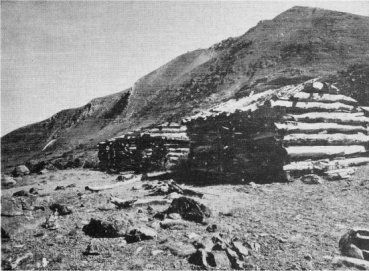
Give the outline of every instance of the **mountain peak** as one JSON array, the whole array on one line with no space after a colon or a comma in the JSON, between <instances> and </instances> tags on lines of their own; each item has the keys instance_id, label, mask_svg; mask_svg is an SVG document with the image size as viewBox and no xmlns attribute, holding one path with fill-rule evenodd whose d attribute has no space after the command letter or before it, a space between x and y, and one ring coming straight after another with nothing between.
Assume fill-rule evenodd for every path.
<instances>
[{"instance_id":1,"label":"mountain peak","mask_svg":"<svg viewBox=\"0 0 369 271\"><path fill-rule=\"evenodd\" d=\"M140 128L170 120L175 121L230 99L248 96L252 90L259 92L279 86L298 83L315 77L332 76L337 80L337 73L347 72L350 76L343 76L342 86L348 86L347 94L369 106L368 81L364 81L369 77L369 43L369 17L311 7L294 6L271 20L263 21L239 37L227 39L209 48L185 53L140 79L131 90L95 100L83 107L61 112L50 119L15 130L1 139L2 167L10 167L16 163L21 163L29 159L54 159L72 153L85 153L86 149L94 150L97 142ZM55 137L57 142L46 152L41 151ZM356 76L354 81L350 81L352 74Z\"/></svg>"}]
</instances>

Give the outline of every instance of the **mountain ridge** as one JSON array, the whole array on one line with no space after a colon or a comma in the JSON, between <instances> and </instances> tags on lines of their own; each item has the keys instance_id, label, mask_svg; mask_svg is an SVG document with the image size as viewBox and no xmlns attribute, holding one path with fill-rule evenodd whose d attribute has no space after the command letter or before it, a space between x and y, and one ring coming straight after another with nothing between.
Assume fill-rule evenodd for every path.
<instances>
[{"instance_id":1,"label":"mountain ridge","mask_svg":"<svg viewBox=\"0 0 369 271\"><path fill-rule=\"evenodd\" d=\"M350 96L359 97L364 104L369 102L369 94L365 89L369 84L362 75L369 74L367 65L369 61L369 17L322 9L296 6L278 15L274 19L261 21L241 36L226 39L206 49L198 49L181 55L141 78L131 88L107 96L94 99L84 106L61 111L46 120L20 128L2 137L2 169L33 159L53 159L67 153L81 153L87 150L93 151L97 142L129 131L169 120L178 121L183 117L228 99L246 96L253 90L257 92L287 84L300 82L318 76L339 82L344 86L357 89L345 89ZM45 151L41 151L51 139L56 139L54 144ZM350 81L353 74L357 77L355 82Z\"/></svg>"}]
</instances>

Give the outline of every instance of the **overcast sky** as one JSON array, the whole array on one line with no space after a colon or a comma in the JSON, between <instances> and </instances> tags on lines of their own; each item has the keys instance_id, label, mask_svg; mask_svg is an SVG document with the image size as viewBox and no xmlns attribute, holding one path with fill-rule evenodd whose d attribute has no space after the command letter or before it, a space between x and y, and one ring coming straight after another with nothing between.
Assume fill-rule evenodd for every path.
<instances>
[{"instance_id":1,"label":"overcast sky","mask_svg":"<svg viewBox=\"0 0 369 271\"><path fill-rule=\"evenodd\" d=\"M301 1L216 2L212 1L200 2L131 2L75 1L9 2L1 1L1 136L21 126L45 119L60 110L83 105L93 98L113 93L130 87L137 79L155 69L175 57L190 50L207 47L228 37L241 35L260 20L271 19L292 6L299 5L325 8L369 16L369 2Z\"/></svg>"}]
</instances>

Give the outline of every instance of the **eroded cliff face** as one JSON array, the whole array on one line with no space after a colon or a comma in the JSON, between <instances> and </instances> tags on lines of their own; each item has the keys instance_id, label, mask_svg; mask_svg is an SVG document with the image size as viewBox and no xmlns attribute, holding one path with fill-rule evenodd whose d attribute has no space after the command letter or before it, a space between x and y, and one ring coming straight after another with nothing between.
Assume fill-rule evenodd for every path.
<instances>
[{"instance_id":1,"label":"eroded cliff face","mask_svg":"<svg viewBox=\"0 0 369 271\"><path fill-rule=\"evenodd\" d=\"M227 39L207 49L201 49L183 54L137 81L132 88L108 96L95 99L83 107L64 110L44 121L20 128L2 137L2 168L25 162L30 159L50 159L71 152L83 153L89 150L94 150L97 142L139 128L169 120L175 121L226 100L246 96L252 91L256 92L285 85L298 83L314 77L326 77L333 81L337 81L346 95L352 96L364 104L369 104L368 94L369 82L365 79L369 72L369 18L340 12L304 7L293 7L272 20L262 21L239 37ZM42 150L53 139L57 140L43 152Z\"/></svg>"}]
</instances>

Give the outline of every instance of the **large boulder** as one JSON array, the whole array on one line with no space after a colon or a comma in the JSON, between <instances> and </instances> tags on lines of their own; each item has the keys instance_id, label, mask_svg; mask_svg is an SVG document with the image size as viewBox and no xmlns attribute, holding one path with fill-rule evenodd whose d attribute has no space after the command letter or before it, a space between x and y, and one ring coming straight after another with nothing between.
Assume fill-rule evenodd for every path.
<instances>
[{"instance_id":1,"label":"large boulder","mask_svg":"<svg viewBox=\"0 0 369 271\"><path fill-rule=\"evenodd\" d=\"M20 165L16 167L15 167L13 171L13 175L16 176L24 176L30 174L30 170L24 165Z\"/></svg>"},{"instance_id":2,"label":"large boulder","mask_svg":"<svg viewBox=\"0 0 369 271\"><path fill-rule=\"evenodd\" d=\"M361 228L353 228L355 229L350 229L347 233L342 236L339 242L339 248L343 256L353 257L364 260L369 260L369 229Z\"/></svg>"},{"instance_id":3,"label":"large boulder","mask_svg":"<svg viewBox=\"0 0 369 271\"><path fill-rule=\"evenodd\" d=\"M127 225L128 224L123 221L113 220L110 221L92 218L91 219L89 223L90 224L85 225L82 230L84 231L84 233L92 237L101 238L110 238L121 237L125 236L125 234L127 229Z\"/></svg>"},{"instance_id":4,"label":"large boulder","mask_svg":"<svg viewBox=\"0 0 369 271\"><path fill-rule=\"evenodd\" d=\"M173 213L177 213L181 215L183 219L200 223L205 222L206 218L210 217L211 216L211 212L209 208L202 204L190 198L185 197L181 197L173 200L170 206L166 212L168 214Z\"/></svg>"}]
</instances>

